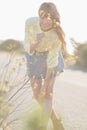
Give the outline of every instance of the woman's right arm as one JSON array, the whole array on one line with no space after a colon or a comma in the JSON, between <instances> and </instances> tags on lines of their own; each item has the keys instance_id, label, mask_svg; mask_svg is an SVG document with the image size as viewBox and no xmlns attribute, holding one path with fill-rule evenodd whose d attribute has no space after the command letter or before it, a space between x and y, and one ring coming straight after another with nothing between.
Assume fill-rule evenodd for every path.
<instances>
[{"instance_id":1,"label":"woman's right arm","mask_svg":"<svg viewBox=\"0 0 87 130\"><path fill-rule=\"evenodd\" d=\"M30 53L33 53L38 46L41 42L42 38L44 37L44 33L41 33L37 34L36 38L35 43L30 46Z\"/></svg>"},{"instance_id":2,"label":"woman's right arm","mask_svg":"<svg viewBox=\"0 0 87 130\"><path fill-rule=\"evenodd\" d=\"M43 33L39 33L38 35L37 28L34 27L37 26L38 19L35 17L31 17L33 18L28 19L25 24L25 43L24 47L25 45L25 50L27 50L27 51L31 56L33 54L36 48L37 48L41 41L44 35Z\"/></svg>"}]
</instances>

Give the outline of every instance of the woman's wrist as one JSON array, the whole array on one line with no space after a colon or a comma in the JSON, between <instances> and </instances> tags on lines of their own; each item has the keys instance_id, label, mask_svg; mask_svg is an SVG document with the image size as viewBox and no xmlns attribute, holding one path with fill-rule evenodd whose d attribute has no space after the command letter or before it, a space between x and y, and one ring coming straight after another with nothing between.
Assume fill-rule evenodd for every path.
<instances>
[{"instance_id":1,"label":"woman's wrist","mask_svg":"<svg viewBox=\"0 0 87 130\"><path fill-rule=\"evenodd\" d=\"M36 43L32 45L31 45L30 49L30 53L33 53L40 43L36 41Z\"/></svg>"}]
</instances>

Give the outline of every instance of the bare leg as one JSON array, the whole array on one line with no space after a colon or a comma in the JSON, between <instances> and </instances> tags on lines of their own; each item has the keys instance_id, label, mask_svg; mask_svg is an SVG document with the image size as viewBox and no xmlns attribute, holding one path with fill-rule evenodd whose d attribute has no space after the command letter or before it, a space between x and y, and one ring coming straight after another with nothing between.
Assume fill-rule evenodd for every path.
<instances>
[{"instance_id":1,"label":"bare leg","mask_svg":"<svg viewBox=\"0 0 87 130\"><path fill-rule=\"evenodd\" d=\"M42 85L42 79L40 78L32 78L30 81L33 92L34 97L38 102L38 97L40 93L40 89Z\"/></svg>"},{"instance_id":2,"label":"bare leg","mask_svg":"<svg viewBox=\"0 0 87 130\"><path fill-rule=\"evenodd\" d=\"M52 108L51 119L53 123L54 130L58 130L56 129L60 130L64 130L63 124L62 124L60 119L58 119L56 114L54 110Z\"/></svg>"},{"instance_id":3,"label":"bare leg","mask_svg":"<svg viewBox=\"0 0 87 130\"><path fill-rule=\"evenodd\" d=\"M42 86L42 79L41 78L37 78L33 79L32 77L31 82L31 84L34 96L34 97L46 112L47 113L49 117L51 117L53 123L54 129L55 130L61 128L60 130L64 130L64 129L60 121L57 117L55 112L52 107L52 103L53 89L54 84L55 80L55 78L49 80L49 82L47 81L48 82L44 81L47 82L44 84L49 86L45 89L45 86ZM41 104L41 100L39 95L41 95L41 92L43 97L42 103L43 101L43 105ZM43 92L45 93L42 93Z\"/></svg>"},{"instance_id":4,"label":"bare leg","mask_svg":"<svg viewBox=\"0 0 87 130\"><path fill-rule=\"evenodd\" d=\"M60 119L58 119L56 113L52 107L51 115L50 116L53 123L54 130L64 130L64 128L62 124ZM54 78L53 82L51 79L50 86L49 88L48 86L48 92L47 90L48 94L47 95L53 96L53 87L55 80Z\"/></svg>"},{"instance_id":5,"label":"bare leg","mask_svg":"<svg viewBox=\"0 0 87 130\"><path fill-rule=\"evenodd\" d=\"M45 101L44 102L45 105L44 105L47 112L51 118L53 123L54 129L55 130L59 129L60 130L64 130L64 128L60 120L58 119L56 114L52 107L53 91L54 84L55 82L55 78L51 78L47 84L48 84L48 87L46 89ZM45 88L45 87L44 86L44 88Z\"/></svg>"},{"instance_id":6,"label":"bare leg","mask_svg":"<svg viewBox=\"0 0 87 130\"><path fill-rule=\"evenodd\" d=\"M42 84L42 79L40 78L33 78L30 80L33 92L34 97L41 106L43 108L40 101L41 101L39 98L41 88ZM41 126L41 130L46 130L47 128L48 121L47 116L46 114L46 118L47 122L46 120L47 124L46 122L45 126ZM45 114L45 113L44 112L44 114Z\"/></svg>"},{"instance_id":7,"label":"bare leg","mask_svg":"<svg viewBox=\"0 0 87 130\"><path fill-rule=\"evenodd\" d=\"M49 84L48 82L48 86L46 83L47 87L46 85L46 90L44 98L44 106L47 112L49 117L51 116L52 109L52 105L53 93L53 87L55 80L55 78L51 78ZM44 87L45 89L45 86Z\"/></svg>"}]
</instances>

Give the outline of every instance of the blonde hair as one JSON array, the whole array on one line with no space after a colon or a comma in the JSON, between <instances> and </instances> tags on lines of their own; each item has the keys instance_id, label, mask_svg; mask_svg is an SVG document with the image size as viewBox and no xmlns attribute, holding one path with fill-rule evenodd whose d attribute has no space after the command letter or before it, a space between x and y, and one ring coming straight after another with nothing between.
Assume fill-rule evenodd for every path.
<instances>
[{"instance_id":1,"label":"blonde hair","mask_svg":"<svg viewBox=\"0 0 87 130\"><path fill-rule=\"evenodd\" d=\"M56 7L53 3L49 2L45 2L42 4L41 5L38 11L40 17L42 17L42 14L45 18L46 17L50 18L49 17L52 19L53 23L53 27L55 31L56 31L61 42L63 46L64 49L66 46L65 38L65 34L61 26L60 17L60 15Z\"/></svg>"}]
</instances>

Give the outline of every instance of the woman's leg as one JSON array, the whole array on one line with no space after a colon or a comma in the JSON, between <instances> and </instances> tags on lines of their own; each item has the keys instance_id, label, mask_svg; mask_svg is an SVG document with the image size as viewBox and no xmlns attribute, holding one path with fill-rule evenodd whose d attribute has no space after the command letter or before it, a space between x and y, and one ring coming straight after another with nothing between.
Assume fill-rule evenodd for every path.
<instances>
[{"instance_id":1,"label":"woman's leg","mask_svg":"<svg viewBox=\"0 0 87 130\"><path fill-rule=\"evenodd\" d=\"M47 82L45 84L47 85L48 83L48 87L46 86L47 87L45 90L45 85L43 88L42 83L42 79L40 78L32 78L31 80L31 84L33 92L34 97L37 101L42 107L45 111L48 116L51 117L54 127L54 130L58 129L60 127L62 128L59 130L64 130L62 125L60 121L57 117L54 110L53 110L52 106L53 88L55 80L55 78L50 79L49 82L44 81ZM41 93L42 93L42 94L41 98L43 95L43 99L42 102L44 103L41 103L41 100L39 95L41 95ZM43 93L41 92L43 92L45 93Z\"/></svg>"},{"instance_id":2,"label":"woman's leg","mask_svg":"<svg viewBox=\"0 0 87 130\"><path fill-rule=\"evenodd\" d=\"M42 108L42 110L45 110L43 109L41 102L40 102L41 100L39 98L41 87L42 86L42 78L32 78L30 81L31 82L32 90L33 90L33 94L35 99L37 100L38 103L41 105ZM46 120L44 126L43 126L43 123L42 126L40 126L40 128L41 130L47 130L48 118L47 118L47 115L44 113L44 116L45 116ZM45 112L43 111L43 112Z\"/></svg>"},{"instance_id":3,"label":"woman's leg","mask_svg":"<svg viewBox=\"0 0 87 130\"><path fill-rule=\"evenodd\" d=\"M34 97L37 101L42 107L43 109L46 113L46 114L50 116L52 105L52 98L51 93L53 92L50 92L50 94L46 94L49 93L48 90L48 88L46 91L47 86L45 86L49 83L45 81L45 85L42 85L42 78L31 78L30 82L32 87ZM52 80L50 80L50 84L52 84ZM51 90L49 91L52 91L52 87Z\"/></svg>"},{"instance_id":4,"label":"woman's leg","mask_svg":"<svg viewBox=\"0 0 87 130\"><path fill-rule=\"evenodd\" d=\"M45 109L46 109L48 114L49 114L51 119L53 123L54 130L60 129L58 130L64 130L64 128L60 120L58 119L56 114L52 106L53 93L53 89L55 81L55 77L53 78L51 78L49 82L48 86L46 90L45 103Z\"/></svg>"},{"instance_id":5,"label":"woman's leg","mask_svg":"<svg viewBox=\"0 0 87 130\"><path fill-rule=\"evenodd\" d=\"M63 124L62 124L60 119L58 119L56 114L54 110L52 108L51 119L53 123L54 130L58 130L56 129L60 130L64 130Z\"/></svg>"},{"instance_id":6,"label":"woman's leg","mask_svg":"<svg viewBox=\"0 0 87 130\"><path fill-rule=\"evenodd\" d=\"M42 85L42 79L40 78L31 78L30 81L33 92L34 98L38 101L39 96L40 92L40 89Z\"/></svg>"},{"instance_id":7,"label":"woman's leg","mask_svg":"<svg viewBox=\"0 0 87 130\"><path fill-rule=\"evenodd\" d=\"M45 106L44 106L47 112L49 117L51 116L52 110L52 106L53 94L53 90L55 79L56 78L50 78L49 83L47 83L46 90L45 94L44 103ZM45 82L47 82L46 80Z\"/></svg>"}]
</instances>

